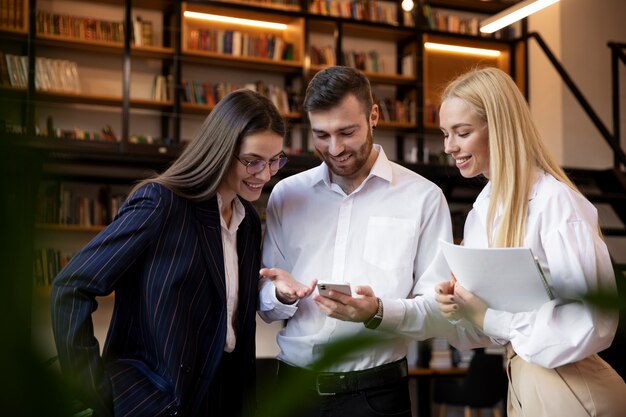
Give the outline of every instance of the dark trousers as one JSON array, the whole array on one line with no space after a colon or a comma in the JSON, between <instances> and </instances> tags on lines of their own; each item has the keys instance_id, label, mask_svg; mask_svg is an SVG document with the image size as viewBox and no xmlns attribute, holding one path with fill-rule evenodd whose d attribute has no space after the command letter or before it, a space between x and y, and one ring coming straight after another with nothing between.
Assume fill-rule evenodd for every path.
<instances>
[{"instance_id":1,"label":"dark trousers","mask_svg":"<svg viewBox=\"0 0 626 417\"><path fill-rule=\"evenodd\" d=\"M252 416L254 411L250 409L250 403L249 392L244 392L241 369L241 365L234 354L224 352L217 371L210 384L203 406L199 412L199 416L210 417L233 417ZM247 386L254 386L252 383Z\"/></svg>"},{"instance_id":2,"label":"dark trousers","mask_svg":"<svg viewBox=\"0 0 626 417\"><path fill-rule=\"evenodd\" d=\"M276 385L278 392L282 391L286 393L292 389L294 384L299 384L300 388L296 393L298 401L289 410L273 413L273 417L371 417L386 416L411 417L411 408L408 381L408 376L399 378L395 381L389 382L383 385L342 393L337 393L333 395L320 395L315 388L314 383L310 383L316 376L309 371L299 368L292 367L281 362L279 365Z\"/></svg>"}]
</instances>

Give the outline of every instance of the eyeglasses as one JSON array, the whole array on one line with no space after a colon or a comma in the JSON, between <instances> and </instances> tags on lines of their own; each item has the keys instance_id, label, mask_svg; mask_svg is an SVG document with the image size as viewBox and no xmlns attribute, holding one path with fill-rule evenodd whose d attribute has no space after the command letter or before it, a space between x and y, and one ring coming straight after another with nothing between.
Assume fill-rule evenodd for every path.
<instances>
[{"instance_id":1,"label":"eyeglasses","mask_svg":"<svg viewBox=\"0 0 626 417\"><path fill-rule=\"evenodd\" d=\"M247 174L254 175L261 173L269 162L270 173L272 175L276 174L278 170L282 168L288 162L288 158L283 154L280 154L277 158L273 159L268 162L262 159L257 159L249 161L242 160L237 155L233 156L246 167Z\"/></svg>"}]
</instances>

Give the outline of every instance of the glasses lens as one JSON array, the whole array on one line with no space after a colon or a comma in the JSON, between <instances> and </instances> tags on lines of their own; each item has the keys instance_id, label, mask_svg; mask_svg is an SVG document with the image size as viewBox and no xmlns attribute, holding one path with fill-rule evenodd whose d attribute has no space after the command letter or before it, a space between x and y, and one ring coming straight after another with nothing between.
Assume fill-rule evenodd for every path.
<instances>
[{"instance_id":1,"label":"glasses lens","mask_svg":"<svg viewBox=\"0 0 626 417\"><path fill-rule=\"evenodd\" d=\"M275 172L284 167L288 160L286 157L278 157L280 158L275 159L270 162L270 167L271 171Z\"/></svg>"},{"instance_id":2,"label":"glasses lens","mask_svg":"<svg viewBox=\"0 0 626 417\"><path fill-rule=\"evenodd\" d=\"M248 173L253 175L258 173L261 172L265 168L266 162L262 160L253 160L248 163L247 168Z\"/></svg>"}]
</instances>

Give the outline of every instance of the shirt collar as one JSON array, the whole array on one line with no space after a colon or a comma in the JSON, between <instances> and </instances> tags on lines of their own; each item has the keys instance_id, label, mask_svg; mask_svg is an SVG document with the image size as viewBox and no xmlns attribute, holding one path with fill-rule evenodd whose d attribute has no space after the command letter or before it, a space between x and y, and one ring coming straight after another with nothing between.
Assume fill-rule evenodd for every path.
<instances>
[{"instance_id":1,"label":"shirt collar","mask_svg":"<svg viewBox=\"0 0 626 417\"><path fill-rule=\"evenodd\" d=\"M533 200L536 196L540 185L547 173L541 169L537 168L535 171L535 180L528 197L529 201ZM487 202L491 195L492 184L490 180L477 197L473 205L475 207L481 206L485 200Z\"/></svg>"},{"instance_id":2,"label":"shirt collar","mask_svg":"<svg viewBox=\"0 0 626 417\"><path fill-rule=\"evenodd\" d=\"M245 210L242 203L239 199L239 197L235 197L233 201L232 214L230 223L230 227L227 226L224 219L220 216L220 222L222 229L227 231L231 234L233 234L237 231L239 226L243 220L245 216ZM218 207L221 214L221 208L223 204L221 195L217 192Z\"/></svg>"},{"instance_id":3,"label":"shirt collar","mask_svg":"<svg viewBox=\"0 0 626 417\"><path fill-rule=\"evenodd\" d=\"M367 182L370 178L375 176L389 182L392 182L392 166L383 149L380 145L374 144L372 149L377 152L378 156L367 177L363 182L363 183ZM311 178L311 187L323 182L327 187L331 188L331 183L330 172L328 166L324 161L315 170Z\"/></svg>"}]
</instances>

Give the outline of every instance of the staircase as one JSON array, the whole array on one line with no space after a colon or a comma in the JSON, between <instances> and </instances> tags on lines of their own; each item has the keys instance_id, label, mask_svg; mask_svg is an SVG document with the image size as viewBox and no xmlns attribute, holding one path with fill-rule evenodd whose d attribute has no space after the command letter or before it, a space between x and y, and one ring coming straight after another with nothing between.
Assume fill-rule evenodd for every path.
<instances>
[{"instance_id":1,"label":"staircase","mask_svg":"<svg viewBox=\"0 0 626 417\"><path fill-rule=\"evenodd\" d=\"M566 169L567 173L581 191L598 208L599 222L606 242L613 261L619 297L620 319L616 335L611 347L600 353L600 356L610 363L621 376L626 380L626 172L626 154L621 147L620 88L619 66L626 63L626 44L611 42L607 44L611 51L611 76L613 120L613 132L611 133L603 123L554 55L549 49L538 33L527 34L525 42L533 38L557 71L566 85L612 150L614 157L614 168L603 170L581 169L576 168Z\"/></svg>"},{"instance_id":2,"label":"staircase","mask_svg":"<svg viewBox=\"0 0 626 417\"><path fill-rule=\"evenodd\" d=\"M600 353L601 357L611 364L622 377L626 380L626 309L624 305L626 298L626 174L618 169L597 170L585 169L566 169L567 173L585 196L595 205L598 210L600 226L614 263L617 284L622 303L622 307L620 311L620 320L616 336L611 347Z\"/></svg>"}]
</instances>

